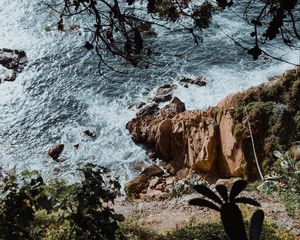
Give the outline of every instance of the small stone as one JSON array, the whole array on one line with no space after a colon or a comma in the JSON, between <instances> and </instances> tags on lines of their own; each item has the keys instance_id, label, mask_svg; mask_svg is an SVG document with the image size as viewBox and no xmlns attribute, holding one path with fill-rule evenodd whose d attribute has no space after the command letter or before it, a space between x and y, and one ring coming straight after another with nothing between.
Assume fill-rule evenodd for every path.
<instances>
[{"instance_id":1,"label":"small stone","mask_svg":"<svg viewBox=\"0 0 300 240\"><path fill-rule=\"evenodd\" d=\"M161 86L157 89L155 94L158 96L161 95L166 95L171 93L172 95L172 92L176 89L176 85L172 84L174 85L169 84L165 84Z\"/></svg>"},{"instance_id":2,"label":"small stone","mask_svg":"<svg viewBox=\"0 0 300 240\"><path fill-rule=\"evenodd\" d=\"M93 131L91 131L87 129L88 130L84 130L83 133L85 135L89 137L94 138L96 137L96 133Z\"/></svg>"},{"instance_id":3,"label":"small stone","mask_svg":"<svg viewBox=\"0 0 300 240\"><path fill-rule=\"evenodd\" d=\"M135 163L132 165L132 169L136 171L141 171L143 167L143 164L141 163Z\"/></svg>"},{"instance_id":4,"label":"small stone","mask_svg":"<svg viewBox=\"0 0 300 240\"><path fill-rule=\"evenodd\" d=\"M175 178L174 177L170 177L166 179L166 185L170 185L174 184L175 180Z\"/></svg>"},{"instance_id":5,"label":"small stone","mask_svg":"<svg viewBox=\"0 0 300 240\"><path fill-rule=\"evenodd\" d=\"M75 144L74 147L77 149L79 149L80 144L79 146L79 144Z\"/></svg>"},{"instance_id":6,"label":"small stone","mask_svg":"<svg viewBox=\"0 0 300 240\"><path fill-rule=\"evenodd\" d=\"M152 151L148 153L148 158L153 161L157 159L157 155L156 152Z\"/></svg>"},{"instance_id":7,"label":"small stone","mask_svg":"<svg viewBox=\"0 0 300 240\"><path fill-rule=\"evenodd\" d=\"M180 83L184 84L188 84L186 83L197 85L201 87L204 86L206 86L207 83L205 82L203 77L201 76L199 77L198 77L195 79L188 78L186 77L180 80Z\"/></svg>"},{"instance_id":8,"label":"small stone","mask_svg":"<svg viewBox=\"0 0 300 240\"><path fill-rule=\"evenodd\" d=\"M144 102L140 102L138 103L137 103L136 107L139 109L143 107L143 106L147 104Z\"/></svg>"},{"instance_id":9,"label":"small stone","mask_svg":"<svg viewBox=\"0 0 300 240\"><path fill-rule=\"evenodd\" d=\"M159 183L160 179L161 178L156 177L152 179L149 183L149 187L152 188L153 188Z\"/></svg>"},{"instance_id":10,"label":"small stone","mask_svg":"<svg viewBox=\"0 0 300 240\"><path fill-rule=\"evenodd\" d=\"M160 183L161 184L157 184L155 188L157 190L163 191L164 189L164 184Z\"/></svg>"}]
</instances>

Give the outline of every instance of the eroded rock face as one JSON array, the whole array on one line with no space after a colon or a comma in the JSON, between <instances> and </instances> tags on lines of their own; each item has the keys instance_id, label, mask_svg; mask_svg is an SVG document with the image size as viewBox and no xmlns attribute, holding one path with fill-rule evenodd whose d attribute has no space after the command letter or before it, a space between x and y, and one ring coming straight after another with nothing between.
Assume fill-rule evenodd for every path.
<instances>
[{"instance_id":1,"label":"eroded rock face","mask_svg":"<svg viewBox=\"0 0 300 240\"><path fill-rule=\"evenodd\" d=\"M285 148L291 147L294 142L300 137L300 72L295 70L289 70L274 80L249 89L243 92L230 95L224 99L216 106L203 110L185 111L184 104L178 98L174 98L172 102L160 110L157 105L144 110L126 125L133 139L136 143L141 143L153 148L157 154L163 161L164 167L171 173L183 176L190 168L207 172L216 172L225 177L239 177L255 175L257 173L249 128L250 123L255 146L255 150L260 164L266 159L272 160L272 151L279 145Z\"/></svg>"},{"instance_id":2,"label":"eroded rock face","mask_svg":"<svg viewBox=\"0 0 300 240\"><path fill-rule=\"evenodd\" d=\"M185 111L185 107L184 103L179 100L176 96L171 102L171 103L160 110L157 104L150 105L143 108L137 113L136 117L127 123L126 128L130 131L132 138L134 142L139 144L141 143L153 147L155 143L156 137L156 132L157 124L164 120L172 118L178 113Z\"/></svg>"}]
</instances>

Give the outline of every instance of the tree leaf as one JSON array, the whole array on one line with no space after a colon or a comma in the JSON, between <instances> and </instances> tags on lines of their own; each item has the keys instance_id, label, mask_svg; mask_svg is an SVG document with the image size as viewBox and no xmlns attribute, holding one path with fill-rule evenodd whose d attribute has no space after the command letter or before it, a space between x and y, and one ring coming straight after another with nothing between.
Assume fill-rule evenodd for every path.
<instances>
[{"instance_id":1,"label":"tree leaf","mask_svg":"<svg viewBox=\"0 0 300 240\"><path fill-rule=\"evenodd\" d=\"M194 188L197 192L210 199L217 203L218 203L222 205L223 203L221 199L210 189L204 185L195 185Z\"/></svg>"},{"instance_id":2,"label":"tree leaf","mask_svg":"<svg viewBox=\"0 0 300 240\"><path fill-rule=\"evenodd\" d=\"M194 198L194 199L189 200L189 204L192 205L198 206L207 207L211 209L215 210L219 212L220 210L220 208L218 206L211 202L207 200L198 198Z\"/></svg>"},{"instance_id":3,"label":"tree leaf","mask_svg":"<svg viewBox=\"0 0 300 240\"><path fill-rule=\"evenodd\" d=\"M221 196L226 203L228 202L228 190L226 186L224 185L218 185L215 187L217 191Z\"/></svg>"},{"instance_id":4,"label":"tree leaf","mask_svg":"<svg viewBox=\"0 0 300 240\"><path fill-rule=\"evenodd\" d=\"M273 150L273 155L278 158L280 159L284 159L284 153L283 155L280 151L276 150L274 152Z\"/></svg>"},{"instance_id":5,"label":"tree leaf","mask_svg":"<svg viewBox=\"0 0 300 240\"><path fill-rule=\"evenodd\" d=\"M260 240L260 235L261 235L264 218L264 214L263 210L259 209L260 210L255 211L251 218L250 226L249 228L250 240Z\"/></svg>"},{"instance_id":6,"label":"tree leaf","mask_svg":"<svg viewBox=\"0 0 300 240\"><path fill-rule=\"evenodd\" d=\"M245 197L241 197L239 198L235 198L234 201L236 203L240 203L247 204L259 207L261 206L260 203L253 199Z\"/></svg>"},{"instance_id":7,"label":"tree leaf","mask_svg":"<svg viewBox=\"0 0 300 240\"><path fill-rule=\"evenodd\" d=\"M234 198L241 192L246 188L247 182L244 180L238 180L236 181L235 181L232 187L229 198L229 202L234 202Z\"/></svg>"}]
</instances>

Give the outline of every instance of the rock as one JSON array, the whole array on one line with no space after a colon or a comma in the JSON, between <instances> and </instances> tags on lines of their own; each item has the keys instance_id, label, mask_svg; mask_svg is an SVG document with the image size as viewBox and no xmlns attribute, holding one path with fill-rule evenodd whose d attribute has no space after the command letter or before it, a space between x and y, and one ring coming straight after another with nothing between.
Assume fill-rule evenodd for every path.
<instances>
[{"instance_id":1,"label":"rock","mask_svg":"<svg viewBox=\"0 0 300 240\"><path fill-rule=\"evenodd\" d=\"M156 152L152 151L148 153L148 158L153 161L157 159L157 155Z\"/></svg>"},{"instance_id":2,"label":"rock","mask_svg":"<svg viewBox=\"0 0 300 240\"><path fill-rule=\"evenodd\" d=\"M132 169L136 171L141 171L144 165L141 163L135 163L132 165Z\"/></svg>"},{"instance_id":3,"label":"rock","mask_svg":"<svg viewBox=\"0 0 300 240\"><path fill-rule=\"evenodd\" d=\"M154 178L149 182L149 186L150 188L154 188L160 181L160 178L156 177Z\"/></svg>"},{"instance_id":4,"label":"rock","mask_svg":"<svg viewBox=\"0 0 300 240\"><path fill-rule=\"evenodd\" d=\"M186 77L182 79L181 78L180 83L183 83L184 85L188 83L191 84L197 85L201 87L204 86L206 86L207 83L205 82L203 77L199 77L195 79L187 78Z\"/></svg>"},{"instance_id":5,"label":"rock","mask_svg":"<svg viewBox=\"0 0 300 240\"><path fill-rule=\"evenodd\" d=\"M139 109L143 107L143 106L147 104L144 102L140 102L136 104L137 109Z\"/></svg>"},{"instance_id":6,"label":"rock","mask_svg":"<svg viewBox=\"0 0 300 240\"><path fill-rule=\"evenodd\" d=\"M144 174L150 178L156 176L162 176L164 173L164 171L159 167L155 164L154 164L150 166L144 170L141 174Z\"/></svg>"},{"instance_id":7,"label":"rock","mask_svg":"<svg viewBox=\"0 0 300 240\"><path fill-rule=\"evenodd\" d=\"M166 185L173 185L175 182L175 177L170 177L166 179Z\"/></svg>"},{"instance_id":8,"label":"rock","mask_svg":"<svg viewBox=\"0 0 300 240\"><path fill-rule=\"evenodd\" d=\"M11 69L17 72L21 72L23 70L27 63L27 59L25 51L19 50L14 50L3 48L4 49L0 49L0 64L3 66L8 69Z\"/></svg>"},{"instance_id":9,"label":"rock","mask_svg":"<svg viewBox=\"0 0 300 240\"><path fill-rule=\"evenodd\" d=\"M73 146L77 149L79 149L80 144L76 144Z\"/></svg>"},{"instance_id":10,"label":"rock","mask_svg":"<svg viewBox=\"0 0 300 240\"><path fill-rule=\"evenodd\" d=\"M84 135L89 137L94 138L96 137L96 132L95 131L91 131L87 129L88 130L84 130L83 133Z\"/></svg>"},{"instance_id":11,"label":"rock","mask_svg":"<svg viewBox=\"0 0 300 240\"><path fill-rule=\"evenodd\" d=\"M144 107L137 113L136 117L127 123L126 127L130 132L132 138L135 143L142 143L148 146L153 147L154 141L156 137L155 135L157 126L155 125L165 119L169 119L173 117L178 113L185 111L185 107L184 103L179 100L178 98L174 97L170 103L163 108L159 109L157 104L153 104L149 106Z\"/></svg>"},{"instance_id":12,"label":"rock","mask_svg":"<svg viewBox=\"0 0 300 240\"><path fill-rule=\"evenodd\" d=\"M8 49L2 48L4 49L0 49L0 65L1 65L5 68L12 71L8 74L0 74L0 82L5 81L14 81L16 78L18 73L22 72L27 63L27 59L26 54L24 51L20 50L14 50Z\"/></svg>"},{"instance_id":13,"label":"rock","mask_svg":"<svg viewBox=\"0 0 300 240\"><path fill-rule=\"evenodd\" d=\"M252 133L254 139L257 157L260 162L273 156L272 152L279 143L290 148L298 138L297 132L300 126L299 121L300 117L299 112L300 74L295 70L291 70L271 81L238 93L229 95L213 107L203 110L185 111L184 104L178 98L174 98L171 103L160 109L154 107L138 115L126 125L134 142L143 144L153 149L162 161L163 166L172 174L180 178L186 177L192 169L210 173L217 173L224 177L231 177L256 176L257 172L248 125L250 120ZM278 98L277 91L283 96L291 96L286 98ZM283 118L281 109L287 110ZM284 130L289 121L289 128ZM243 109L248 109L247 114Z\"/></svg>"},{"instance_id":14,"label":"rock","mask_svg":"<svg viewBox=\"0 0 300 240\"><path fill-rule=\"evenodd\" d=\"M164 173L164 171L156 165L154 164L144 170L141 174L134 178L130 181L126 183L124 189L127 194L135 196L141 193L148 188L150 182L153 177L159 177L163 175Z\"/></svg>"},{"instance_id":15,"label":"rock","mask_svg":"<svg viewBox=\"0 0 300 240\"><path fill-rule=\"evenodd\" d=\"M164 189L164 184L162 183L158 184L157 184L155 188L157 190L163 191Z\"/></svg>"},{"instance_id":16,"label":"rock","mask_svg":"<svg viewBox=\"0 0 300 240\"><path fill-rule=\"evenodd\" d=\"M172 99L172 94L169 94L165 95L161 95L155 96L149 99L152 101L153 101L157 103L169 101Z\"/></svg>"},{"instance_id":17,"label":"rock","mask_svg":"<svg viewBox=\"0 0 300 240\"><path fill-rule=\"evenodd\" d=\"M159 104L153 104L149 105L139 110L139 113L138 111L137 116L141 117L149 115L151 115L159 110L158 105Z\"/></svg>"},{"instance_id":18,"label":"rock","mask_svg":"<svg viewBox=\"0 0 300 240\"><path fill-rule=\"evenodd\" d=\"M156 90L156 91L155 95L157 96L170 95L171 93L171 97L174 90L175 90L177 86L173 84L174 85L169 84L165 84L161 86Z\"/></svg>"},{"instance_id":19,"label":"rock","mask_svg":"<svg viewBox=\"0 0 300 240\"><path fill-rule=\"evenodd\" d=\"M63 152L64 148L64 144L57 144L53 145L48 151L48 155L54 160L57 160L62 152Z\"/></svg>"}]
</instances>

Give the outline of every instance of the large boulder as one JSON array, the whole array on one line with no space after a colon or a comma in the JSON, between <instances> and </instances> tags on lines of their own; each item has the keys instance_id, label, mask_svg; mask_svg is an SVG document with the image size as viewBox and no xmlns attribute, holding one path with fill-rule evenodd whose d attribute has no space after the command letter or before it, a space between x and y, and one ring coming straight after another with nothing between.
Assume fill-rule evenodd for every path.
<instances>
[{"instance_id":1,"label":"large boulder","mask_svg":"<svg viewBox=\"0 0 300 240\"><path fill-rule=\"evenodd\" d=\"M149 185L151 180L155 177L159 177L163 175L165 173L164 172L161 168L154 164L144 170L141 174L134 178L125 185L124 189L127 194L136 196L142 192L142 191L147 189Z\"/></svg>"},{"instance_id":2,"label":"large boulder","mask_svg":"<svg viewBox=\"0 0 300 240\"><path fill-rule=\"evenodd\" d=\"M177 97L174 97L168 105L161 109L159 109L158 105L154 104L147 106L143 108L137 113L136 117L127 123L126 128L130 131L132 139L135 143L142 144L140 143L153 147L156 139L156 132L157 124L166 119L171 119L177 114L181 112L185 111L185 107L184 103L180 101Z\"/></svg>"}]
</instances>

